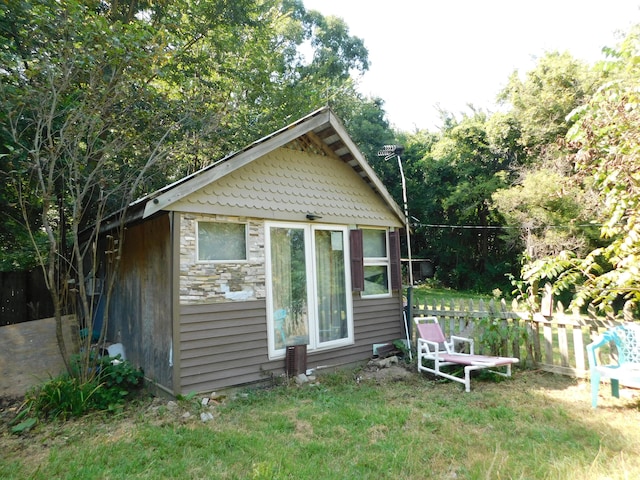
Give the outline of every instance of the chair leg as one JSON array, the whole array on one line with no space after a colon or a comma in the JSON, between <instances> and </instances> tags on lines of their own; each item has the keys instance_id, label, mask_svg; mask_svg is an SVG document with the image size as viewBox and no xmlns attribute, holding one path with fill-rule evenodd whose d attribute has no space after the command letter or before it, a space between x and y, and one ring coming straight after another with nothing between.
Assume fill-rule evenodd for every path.
<instances>
[{"instance_id":1,"label":"chair leg","mask_svg":"<svg viewBox=\"0 0 640 480\"><path fill-rule=\"evenodd\" d=\"M617 379L611 379L611 386L612 396L614 396L616 398L620 398L619 391L619 380Z\"/></svg>"},{"instance_id":2,"label":"chair leg","mask_svg":"<svg viewBox=\"0 0 640 480\"><path fill-rule=\"evenodd\" d=\"M600 374L596 373L597 372L592 372L591 375L591 386L592 402L592 406L593 408L597 408L597 402L600 383Z\"/></svg>"},{"instance_id":3,"label":"chair leg","mask_svg":"<svg viewBox=\"0 0 640 480\"><path fill-rule=\"evenodd\" d=\"M470 366L468 366L464 368L465 375L465 379L464 383L465 385L465 390L466 392L470 392L470 378L471 370L474 370L474 368Z\"/></svg>"}]
</instances>

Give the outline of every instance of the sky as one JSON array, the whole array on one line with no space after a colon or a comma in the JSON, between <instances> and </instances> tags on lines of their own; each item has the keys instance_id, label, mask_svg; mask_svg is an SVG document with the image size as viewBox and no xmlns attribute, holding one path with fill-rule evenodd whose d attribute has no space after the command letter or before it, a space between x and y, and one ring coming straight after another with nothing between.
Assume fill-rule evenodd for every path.
<instances>
[{"instance_id":1,"label":"sky","mask_svg":"<svg viewBox=\"0 0 640 480\"><path fill-rule=\"evenodd\" d=\"M591 64L604 58L602 47L615 47L632 26L640 23L640 0L380 0L303 0L306 10L319 10L325 16L333 15L344 19L351 35L362 38L369 52L370 68L360 79L360 90L364 95L383 98L388 121L397 129L410 132L420 129L437 130L441 125L438 108L453 113L459 119L462 112L470 113L469 104L492 113L498 109L495 98L515 70L522 76L536 66L536 60L548 52L569 52L576 58Z\"/></svg>"}]
</instances>

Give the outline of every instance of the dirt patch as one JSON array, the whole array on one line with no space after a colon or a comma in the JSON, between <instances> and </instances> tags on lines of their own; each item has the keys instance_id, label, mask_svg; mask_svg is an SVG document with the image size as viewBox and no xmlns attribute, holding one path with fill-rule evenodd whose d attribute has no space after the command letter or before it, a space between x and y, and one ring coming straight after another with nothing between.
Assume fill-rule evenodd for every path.
<instances>
[{"instance_id":1,"label":"dirt patch","mask_svg":"<svg viewBox=\"0 0 640 480\"><path fill-rule=\"evenodd\" d=\"M406 364L403 360L392 357L384 359L375 359L371 361L357 374L357 381L373 381L377 383L393 382L405 380L415 375L416 371L415 366Z\"/></svg>"}]
</instances>

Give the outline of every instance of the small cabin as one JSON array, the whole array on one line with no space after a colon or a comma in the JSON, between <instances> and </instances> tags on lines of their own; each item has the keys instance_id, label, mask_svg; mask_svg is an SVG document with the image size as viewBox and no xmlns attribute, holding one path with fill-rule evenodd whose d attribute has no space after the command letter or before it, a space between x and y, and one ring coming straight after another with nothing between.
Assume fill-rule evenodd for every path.
<instances>
[{"instance_id":1,"label":"small cabin","mask_svg":"<svg viewBox=\"0 0 640 480\"><path fill-rule=\"evenodd\" d=\"M117 283L110 302L107 340L123 344L126 358L144 370L146 377L171 395L206 392L260 382L285 373L285 359L290 346L304 345L307 369L336 368L365 362L373 355L373 346L404 337L399 233L404 226L404 216L330 108L323 108L205 168L133 203L129 208Z\"/></svg>"}]
</instances>

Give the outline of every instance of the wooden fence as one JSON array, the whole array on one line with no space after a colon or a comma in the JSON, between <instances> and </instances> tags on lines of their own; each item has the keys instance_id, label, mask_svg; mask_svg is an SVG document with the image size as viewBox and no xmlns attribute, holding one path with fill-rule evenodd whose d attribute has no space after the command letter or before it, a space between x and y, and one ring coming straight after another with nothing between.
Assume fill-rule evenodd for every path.
<instances>
[{"instance_id":1,"label":"wooden fence","mask_svg":"<svg viewBox=\"0 0 640 480\"><path fill-rule=\"evenodd\" d=\"M559 302L553 312L550 307L546 316L541 313L530 314L524 307L516 302L508 303L504 300L477 301L461 299L452 299L431 304L416 305L412 307L411 318L423 316L436 316L446 335L459 335L474 338L477 348L483 349L482 339L487 339L487 328L503 334L498 346L499 351L488 352L485 345L485 353L496 353L519 358L523 364L551 372L576 377L587 377L589 367L586 357L586 345L604 330L619 323L615 319L598 317L591 309L588 315L580 315L574 312L566 313Z\"/></svg>"},{"instance_id":2,"label":"wooden fence","mask_svg":"<svg viewBox=\"0 0 640 480\"><path fill-rule=\"evenodd\" d=\"M41 268L30 271L12 272L0 272L0 326L15 324L53 316L53 305L51 296L46 286Z\"/></svg>"}]
</instances>

